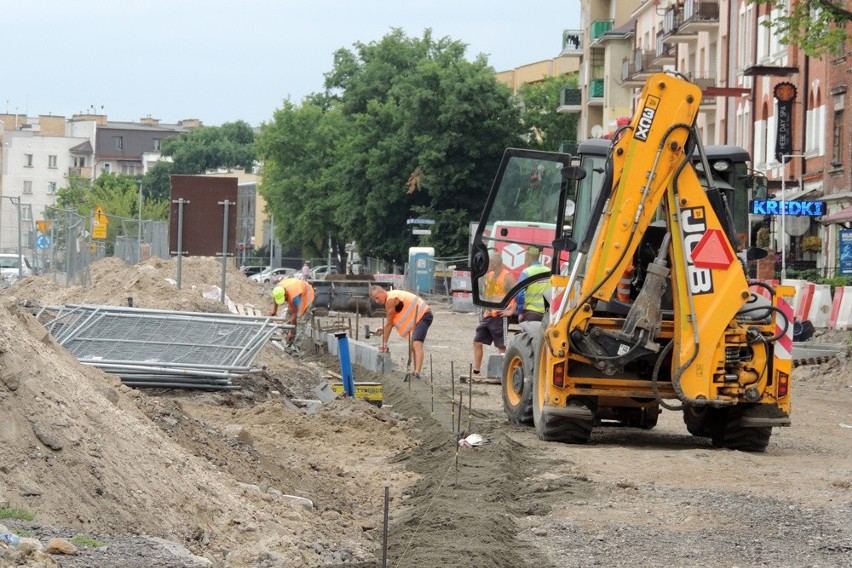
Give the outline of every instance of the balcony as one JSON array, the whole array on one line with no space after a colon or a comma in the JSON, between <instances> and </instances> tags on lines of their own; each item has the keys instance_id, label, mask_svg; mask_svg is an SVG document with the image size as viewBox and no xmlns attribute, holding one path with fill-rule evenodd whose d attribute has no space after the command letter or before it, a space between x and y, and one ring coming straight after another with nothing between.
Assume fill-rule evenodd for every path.
<instances>
[{"instance_id":1,"label":"balcony","mask_svg":"<svg viewBox=\"0 0 852 568\"><path fill-rule=\"evenodd\" d=\"M716 87L717 81L715 76L694 76L691 74L687 75L688 80L697 85L702 90L702 98L700 108L703 110L709 110L716 107L716 96L708 96L704 93L708 90Z\"/></svg>"},{"instance_id":2,"label":"balcony","mask_svg":"<svg viewBox=\"0 0 852 568\"><path fill-rule=\"evenodd\" d=\"M705 31L709 32L717 30L719 26L719 4L718 0L685 0L683 7L683 21L680 28L683 33L698 32Z\"/></svg>"},{"instance_id":3,"label":"balcony","mask_svg":"<svg viewBox=\"0 0 852 568\"><path fill-rule=\"evenodd\" d=\"M612 20L597 20L592 23L590 30L590 41L594 42L601 38L603 35L612 29L614 21Z\"/></svg>"},{"instance_id":4,"label":"balcony","mask_svg":"<svg viewBox=\"0 0 852 568\"><path fill-rule=\"evenodd\" d=\"M635 50L632 58L624 58L622 68L622 85L626 87L642 87L646 81L652 74L663 71L662 65L656 62L656 56L655 52L640 50Z\"/></svg>"},{"instance_id":5,"label":"balcony","mask_svg":"<svg viewBox=\"0 0 852 568\"><path fill-rule=\"evenodd\" d=\"M579 88L563 87L560 94L560 103L557 109L557 113L572 113L581 112L582 108L581 95L581 91Z\"/></svg>"},{"instance_id":6,"label":"balcony","mask_svg":"<svg viewBox=\"0 0 852 568\"><path fill-rule=\"evenodd\" d=\"M605 92L603 79L592 79L589 83L588 89L589 105L598 105L603 104L604 92Z\"/></svg>"},{"instance_id":7,"label":"balcony","mask_svg":"<svg viewBox=\"0 0 852 568\"><path fill-rule=\"evenodd\" d=\"M68 177L75 176L84 179L92 179L92 167L68 167Z\"/></svg>"},{"instance_id":8,"label":"balcony","mask_svg":"<svg viewBox=\"0 0 852 568\"><path fill-rule=\"evenodd\" d=\"M697 42L697 32L691 32L683 30L683 12L679 5L673 5L666 10L664 15L662 41L667 44L688 43Z\"/></svg>"},{"instance_id":9,"label":"balcony","mask_svg":"<svg viewBox=\"0 0 852 568\"><path fill-rule=\"evenodd\" d=\"M661 30L657 35L656 42L656 46L654 64L663 65L671 65L675 63L677 51L675 44L671 43L666 43L664 34Z\"/></svg>"},{"instance_id":10,"label":"balcony","mask_svg":"<svg viewBox=\"0 0 852 568\"><path fill-rule=\"evenodd\" d=\"M562 37L562 55L581 54L583 49L582 44L583 30L564 30Z\"/></svg>"}]
</instances>

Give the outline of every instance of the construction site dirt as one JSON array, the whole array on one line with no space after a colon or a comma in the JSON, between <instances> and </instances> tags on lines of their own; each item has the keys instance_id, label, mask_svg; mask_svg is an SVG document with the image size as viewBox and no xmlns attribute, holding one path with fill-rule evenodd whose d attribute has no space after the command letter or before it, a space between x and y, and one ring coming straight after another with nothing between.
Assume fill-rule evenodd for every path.
<instances>
[{"instance_id":1,"label":"construction site dirt","mask_svg":"<svg viewBox=\"0 0 852 568\"><path fill-rule=\"evenodd\" d=\"M124 305L167 310L226 311L221 302L201 296L220 280L221 265L211 259L184 259L182 290L174 288L175 267L172 261L150 261L132 268L110 259L93 264L88 288L59 287L44 276L28 279L3 292L0 319L0 511L29 512L33 519L0 518L0 530L45 543L51 538L83 535L107 544L98 548L78 543L76 555L34 555L0 544L0 566L192 567L383 566L385 487L388 495L387 567L727 566L845 566L852 551L852 371L844 359L795 369L793 427L775 430L765 454L714 449L708 440L688 435L679 413L664 411L655 429L597 428L589 445L576 446L539 441L533 428L509 424L504 417L499 385L458 381L469 370L477 314L451 312L445 298L430 298L435 318L426 341L426 361L420 381L404 382L408 344L394 334L389 344L395 371L377 375L355 368L355 380L383 383L384 407L346 398L316 405L315 387L340 375L339 360L307 343L297 357L268 344L254 362L263 369L235 380L236 390L131 389L112 376L82 365L54 341L32 314L34 305L82 303ZM226 290L231 301L270 309L269 290L229 269ZM818 333L812 341L846 342L847 332ZM459 435L479 434L486 443L473 447L458 446ZM356 325L379 328L381 319L361 317Z\"/></svg>"}]
</instances>

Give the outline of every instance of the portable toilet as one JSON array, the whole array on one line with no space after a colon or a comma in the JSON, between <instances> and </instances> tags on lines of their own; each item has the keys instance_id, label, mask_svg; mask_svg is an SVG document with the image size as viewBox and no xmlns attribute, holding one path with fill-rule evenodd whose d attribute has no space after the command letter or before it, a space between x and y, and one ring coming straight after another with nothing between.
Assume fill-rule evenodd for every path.
<instances>
[{"instance_id":1,"label":"portable toilet","mask_svg":"<svg viewBox=\"0 0 852 568\"><path fill-rule=\"evenodd\" d=\"M435 253L433 247L411 247L409 250L409 287L411 291L417 294L424 292L431 292L433 287L435 261L434 260Z\"/></svg>"}]
</instances>

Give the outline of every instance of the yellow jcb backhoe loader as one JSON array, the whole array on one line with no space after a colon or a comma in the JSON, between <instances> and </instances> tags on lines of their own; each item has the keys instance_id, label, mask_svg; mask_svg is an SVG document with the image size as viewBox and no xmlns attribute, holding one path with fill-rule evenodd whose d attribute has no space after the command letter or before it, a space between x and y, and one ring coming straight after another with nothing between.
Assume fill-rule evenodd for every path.
<instances>
[{"instance_id":1,"label":"yellow jcb backhoe loader","mask_svg":"<svg viewBox=\"0 0 852 568\"><path fill-rule=\"evenodd\" d=\"M763 452L775 427L789 425L793 315L783 297L793 294L793 289L748 280L745 264L748 253L735 226L735 203L746 203L713 172L729 166L709 161L694 125L701 98L699 87L677 76L661 73L648 78L631 122L615 134L605 159L590 171L570 155L509 149L504 155L474 237L471 259L474 304L486 308L505 308L519 292L533 282L549 279L548 309L541 324L529 326L508 346L502 378L504 408L510 421L533 424L540 439L579 443L588 441L594 427L609 423L652 429L662 408L681 411L689 433L711 438L715 446ZM498 248L508 269L520 270L529 246L548 251L541 259L551 270L522 280L500 297L487 296L488 258ZM523 222L554 226L551 242L522 242L504 227Z\"/></svg>"}]
</instances>

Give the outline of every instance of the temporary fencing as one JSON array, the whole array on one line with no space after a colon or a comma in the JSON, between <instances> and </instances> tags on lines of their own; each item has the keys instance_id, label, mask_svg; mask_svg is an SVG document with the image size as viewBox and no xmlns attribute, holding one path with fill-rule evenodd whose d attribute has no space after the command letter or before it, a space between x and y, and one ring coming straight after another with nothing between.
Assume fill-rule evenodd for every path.
<instances>
[{"instance_id":1,"label":"temporary fencing","mask_svg":"<svg viewBox=\"0 0 852 568\"><path fill-rule=\"evenodd\" d=\"M152 257L169 259L168 240L168 225L166 221L141 220L108 215L102 215L107 225L106 238L94 238L94 219L90 216L82 216L75 210L48 207L44 212L45 222L36 240L33 256L34 263L40 272L50 276L56 283L71 285L89 285L89 264L108 256L120 257L128 264L135 264Z\"/></svg>"},{"instance_id":2,"label":"temporary fencing","mask_svg":"<svg viewBox=\"0 0 852 568\"><path fill-rule=\"evenodd\" d=\"M236 388L230 380L251 371L253 362L260 350L277 330L293 329L278 318L224 314L184 312L91 305L44 306L37 315L54 338L81 362L119 376L127 386L148 387L221 389Z\"/></svg>"}]
</instances>

